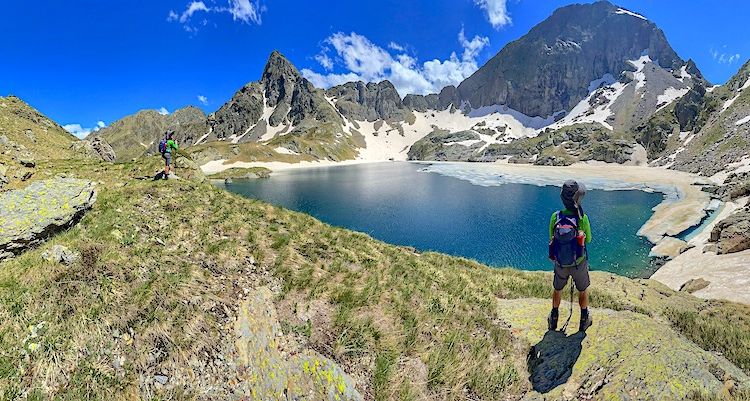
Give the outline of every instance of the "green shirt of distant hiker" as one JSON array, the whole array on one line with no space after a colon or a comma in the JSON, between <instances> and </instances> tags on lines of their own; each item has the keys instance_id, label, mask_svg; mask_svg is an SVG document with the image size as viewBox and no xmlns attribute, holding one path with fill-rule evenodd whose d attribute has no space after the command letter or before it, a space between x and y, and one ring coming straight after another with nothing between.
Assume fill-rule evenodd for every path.
<instances>
[{"instance_id":1,"label":"green shirt of distant hiker","mask_svg":"<svg viewBox=\"0 0 750 401\"><path fill-rule=\"evenodd\" d=\"M171 153L174 151L179 150L179 148L176 142L172 139L168 139L166 143L166 152Z\"/></svg>"},{"instance_id":2,"label":"green shirt of distant hiker","mask_svg":"<svg viewBox=\"0 0 750 401\"><path fill-rule=\"evenodd\" d=\"M159 146L162 156L165 161L163 176L165 180L169 177L170 173L173 173L172 158L172 153L178 150L179 148L176 142L173 138L173 133L169 131L166 135L166 141L162 140Z\"/></svg>"}]
</instances>

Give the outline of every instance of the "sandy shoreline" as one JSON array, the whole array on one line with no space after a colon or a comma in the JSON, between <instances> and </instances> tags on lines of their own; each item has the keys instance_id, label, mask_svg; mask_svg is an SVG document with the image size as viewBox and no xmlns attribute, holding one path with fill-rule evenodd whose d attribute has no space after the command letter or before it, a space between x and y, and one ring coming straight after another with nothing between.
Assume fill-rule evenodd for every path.
<instances>
[{"instance_id":1,"label":"sandy shoreline","mask_svg":"<svg viewBox=\"0 0 750 401\"><path fill-rule=\"evenodd\" d=\"M750 304L750 292L746 291L750 283L750 251L727 255L717 255L711 252L703 252L711 230L715 224L744 204L729 203L724 206L715 221L703 228L686 244L674 237L700 224L706 215L711 199L709 194L701 190L701 184L712 183L711 179L688 173L660 168L599 163L578 163L570 166L560 167L502 163L414 162L425 166L426 170L467 180L477 185L499 185L503 183L520 183L536 185L558 185L566 179L575 179L584 182L590 189L621 190L633 189L664 193L664 200L654 208L652 216L638 232L653 244L655 249L682 249L681 243L688 250L680 254L675 250L675 257L658 270L651 278L677 290L690 279L702 278L710 282L709 286L693 294L703 298L723 299ZM327 161L292 163L268 162L240 162L225 164L220 160L201 167L208 174L234 167L265 167L277 172L307 168L343 166L387 161L355 160L340 162Z\"/></svg>"}]
</instances>

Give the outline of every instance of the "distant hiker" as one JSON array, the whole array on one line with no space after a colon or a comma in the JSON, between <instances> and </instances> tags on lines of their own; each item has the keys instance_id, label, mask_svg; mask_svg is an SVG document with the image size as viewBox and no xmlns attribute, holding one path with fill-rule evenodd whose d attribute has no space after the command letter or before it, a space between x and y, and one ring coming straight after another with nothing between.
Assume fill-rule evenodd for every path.
<instances>
[{"instance_id":1,"label":"distant hiker","mask_svg":"<svg viewBox=\"0 0 750 401\"><path fill-rule=\"evenodd\" d=\"M581 205L582 199L586 192L585 185L571 180L564 183L561 193L561 199L565 209L553 213L549 226L549 258L554 262L554 270L552 308L548 321L550 331L557 330L562 291L568 283L568 278L572 277L574 284L579 293L578 299L581 310L581 316L579 331L585 331L592 323L592 318L588 308L589 303L587 290L590 284L587 245L592 241L590 222ZM574 290L571 286L571 303Z\"/></svg>"},{"instance_id":2,"label":"distant hiker","mask_svg":"<svg viewBox=\"0 0 750 401\"><path fill-rule=\"evenodd\" d=\"M172 164L172 153L178 150L179 148L176 142L173 138L173 132L166 132L164 139L161 140L159 144L159 151L164 159L165 163L163 179L167 179L170 174L174 172Z\"/></svg>"}]
</instances>

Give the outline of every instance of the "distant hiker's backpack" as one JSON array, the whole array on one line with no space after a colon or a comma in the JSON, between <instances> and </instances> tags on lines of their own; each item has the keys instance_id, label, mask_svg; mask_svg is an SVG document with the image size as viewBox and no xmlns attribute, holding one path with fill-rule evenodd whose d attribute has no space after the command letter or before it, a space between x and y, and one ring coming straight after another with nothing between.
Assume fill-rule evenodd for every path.
<instances>
[{"instance_id":1,"label":"distant hiker's backpack","mask_svg":"<svg viewBox=\"0 0 750 401\"><path fill-rule=\"evenodd\" d=\"M167 140L168 139L164 138L160 141L158 148L160 154L161 153L162 155L167 152Z\"/></svg>"},{"instance_id":2,"label":"distant hiker's backpack","mask_svg":"<svg viewBox=\"0 0 750 401\"><path fill-rule=\"evenodd\" d=\"M550 248L550 257L556 261L563 267L575 267L579 258L584 255L584 247L579 244L577 239L579 228L579 222L577 217L564 215L562 212L558 212L556 221L553 231L553 239Z\"/></svg>"}]
</instances>

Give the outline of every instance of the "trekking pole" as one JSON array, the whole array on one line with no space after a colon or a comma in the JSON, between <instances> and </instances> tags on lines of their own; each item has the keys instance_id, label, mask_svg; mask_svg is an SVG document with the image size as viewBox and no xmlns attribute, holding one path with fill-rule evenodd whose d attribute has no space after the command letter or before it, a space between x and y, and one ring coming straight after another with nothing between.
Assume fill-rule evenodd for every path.
<instances>
[{"instance_id":1,"label":"trekking pole","mask_svg":"<svg viewBox=\"0 0 750 401\"><path fill-rule=\"evenodd\" d=\"M570 282L570 311L569 316L564 324L561 329L561 332L565 332L570 321L571 321L573 310L573 303L574 289L573 287L574 283L571 275Z\"/></svg>"}]
</instances>

